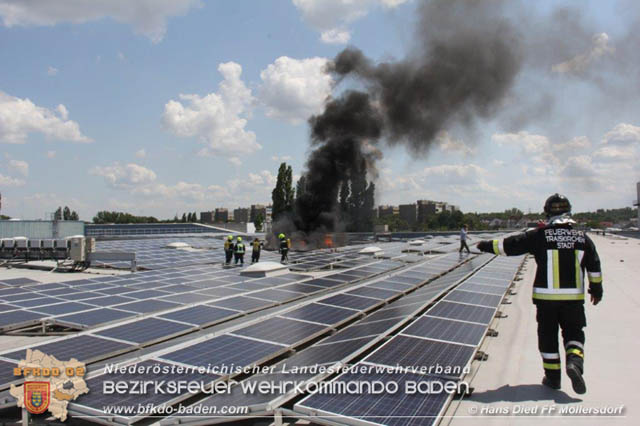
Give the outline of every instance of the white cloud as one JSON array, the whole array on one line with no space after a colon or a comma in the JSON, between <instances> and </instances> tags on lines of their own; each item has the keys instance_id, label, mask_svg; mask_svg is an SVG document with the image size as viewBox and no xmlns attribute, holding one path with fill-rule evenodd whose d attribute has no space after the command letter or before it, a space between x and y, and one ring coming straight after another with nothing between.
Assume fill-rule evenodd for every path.
<instances>
[{"instance_id":1,"label":"white cloud","mask_svg":"<svg viewBox=\"0 0 640 426\"><path fill-rule=\"evenodd\" d=\"M54 76L58 74L59 70L56 68L52 66L48 66L47 73L50 76Z\"/></svg>"},{"instance_id":2,"label":"white cloud","mask_svg":"<svg viewBox=\"0 0 640 426\"><path fill-rule=\"evenodd\" d=\"M154 42L161 41L166 32L168 18L185 15L193 7L197 7L202 4L200 0L78 0L52 1L23 0L0 0L0 16L5 27L22 26L49 26L61 23L70 23L79 24L106 18L111 18L119 22L131 25L136 33L144 35Z\"/></svg>"},{"instance_id":3,"label":"white cloud","mask_svg":"<svg viewBox=\"0 0 640 426\"><path fill-rule=\"evenodd\" d=\"M141 159L146 157L146 151L145 149L141 149L137 151L136 150L135 157Z\"/></svg>"},{"instance_id":4,"label":"white cloud","mask_svg":"<svg viewBox=\"0 0 640 426\"><path fill-rule=\"evenodd\" d=\"M331 76L324 72L328 59L317 57L297 60L283 55L259 74L263 82L260 91L260 99L267 109L266 113L268 117L285 119L291 122L296 123L307 120L311 115L321 112L326 98L330 95L333 82Z\"/></svg>"},{"instance_id":5,"label":"white cloud","mask_svg":"<svg viewBox=\"0 0 640 426\"><path fill-rule=\"evenodd\" d=\"M591 63L608 54L612 54L615 52L615 48L609 45L609 36L605 33L597 33L592 38L592 46L589 51L578 55L569 60L552 66L552 71L559 73L580 73L586 70L586 69Z\"/></svg>"},{"instance_id":6,"label":"white cloud","mask_svg":"<svg viewBox=\"0 0 640 426\"><path fill-rule=\"evenodd\" d=\"M610 144L625 145L632 144L640 142L640 127L629 124L623 123L619 123L610 131L605 134L602 142L605 144Z\"/></svg>"},{"instance_id":7,"label":"white cloud","mask_svg":"<svg viewBox=\"0 0 640 426\"><path fill-rule=\"evenodd\" d=\"M48 157L46 158L52 159L56 157L56 151L47 151L46 156Z\"/></svg>"},{"instance_id":8,"label":"white cloud","mask_svg":"<svg viewBox=\"0 0 640 426\"><path fill-rule=\"evenodd\" d=\"M9 162L9 169L15 173L19 174L25 177L29 176L29 164L25 161L24 161L12 159Z\"/></svg>"},{"instance_id":9,"label":"white cloud","mask_svg":"<svg viewBox=\"0 0 640 426\"><path fill-rule=\"evenodd\" d=\"M271 159L275 162L286 162L292 160L292 156L288 156L284 155L286 156L272 156Z\"/></svg>"},{"instance_id":10,"label":"white cloud","mask_svg":"<svg viewBox=\"0 0 640 426\"><path fill-rule=\"evenodd\" d=\"M549 140L546 136L531 134L525 131L521 131L517 133L496 134L492 135L492 140L501 145L511 145L520 147L526 154L537 154L550 150L550 144Z\"/></svg>"},{"instance_id":11,"label":"white cloud","mask_svg":"<svg viewBox=\"0 0 640 426\"><path fill-rule=\"evenodd\" d=\"M466 144L460 139L456 139L450 134L446 131L440 131L436 136L436 142L441 150L447 152L459 152L466 156L470 156L475 154L475 149L471 147Z\"/></svg>"},{"instance_id":12,"label":"white cloud","mask_svg":"<svg viewBox=\"0 0 640 426\"><path fill-rule=\"evenodd\" d=\"M228 155L237 156L250 154L262 148L256 141L255 132L245 130L247 121L244 117L248 115L249 109L254 100L250 90L241 79L242 67L233 62L219 64L218 71L223 75L223 80L219 85L219 93L211 93L203 97L193 94L179 94L180 101L170 100L165 106L163 121L165 128L181 138L196 137L206 146L198 153L203 156Z\"/></svg>"},{"instance_id":13,"label":"white cloud","mask_svg":"<svg viewBox=\"0 0 640 426\"><path fill-rule=\"evenodd\" d=\"M90 175L102 176L111 187L121 189L128 189L139 186L143 186L156 181L156 174L151 170L143 166L133 163L122 165L117 162L110 166L96 166L89 170Z\"/></svg>"},{"instance_id":14,"label":"white cloud","mask_svg":"<svg viewBox=\"0 0 640 426\"><path fill-rule=\"evenodd\" d=\"M240 158L236 157L233 157L229 158L229 160L233 165L237 166L241 166L242 164L242 162Z\"/></svg>"},{"instance_id":15,"label":"white cloud","mask_svg":"<svg viewBox=\"0 0 640 426\"><path fill-rule=\"evenodd\" d=\"M91 142L91 139L81 133L78 123L68 119L68 112L64 105L58 105L55 111L35 105L30 99L22 99L12 96L0 91L0 142L20 144L25 143L29 133L41 133L49 138L77 142Z\"/></svg>"},{"instance_id":16,"label":"white cloud","mask_svg":"<svg viewBox=\"0 0 640 426\"><path fill-rule=\"evenodd\" d=\"M301 13L305 21L322 33L321 40L328 43L345 43L349 41L350 37L349 29L344 28L350 23L364 16L372 9L380 5L386 8L396 8L408 0L293 0L293 3Z\"/></svg>"},{"instance_id":17,"label":"white cloud","mask_svg":"<svg viewBox=\"0 0 640 426\"><path fill-rule=\"evenodd\" d=\"M25 181L21 179L15 178L8 176L6 176L0 173L0 187L16 187L23 186L25 185Z\"/></svg>"},{"instance_id":18,"label":"white cloud","mask_svg":"<svg viewBox=\"0 0 640 426\"><path fill-rule=\"evenodd\" d=\"M349 31L344 29L333 28L333 29L328 30L321 32L321 39L324 43L331 44L344 44L348 43L351 38L351 35Z\"/></svg>"}]
</instances>

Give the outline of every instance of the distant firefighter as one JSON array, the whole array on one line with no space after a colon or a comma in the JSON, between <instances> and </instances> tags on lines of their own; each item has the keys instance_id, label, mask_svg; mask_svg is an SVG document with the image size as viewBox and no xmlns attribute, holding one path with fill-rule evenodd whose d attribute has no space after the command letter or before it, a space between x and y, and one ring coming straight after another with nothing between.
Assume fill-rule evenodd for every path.
<instances>
[{"instance_id":1,"label":"distant firefighter","mask_svg":"<svg viewBox=\"0 0 640 426\"><path fill-rule=\"evenodd\" d=\"M256 263L259 262L261 251L263 244L258 238L255 238L253 242L252 243L252 263Z\"/></svg>"},{"instance_id":2,"label":"distant firefighter","mask_svg":"<svg viewBox=\"0 0 640 426\"><path fill-rule=\"evenodd\" d=\"M463 249L466 249L467 253L470 253L469 246L468 248L467 241L468 237L467 234L468 226L464 224L460 232L460 246L459 253L462 253Z\"/></svg>"},{"instance_id":3,"label":"distant firefighter","mask_svg":"<svg viewBox=\"0 0 640 426\"><path fill-rule=\"evenodd\" d=\"M242 241L242 237L238 236L237 241L234 247L235 263L237 265L239 261L242 266L244 263L245 246L243 242Z\"/></svg>"},{"instance_id":4,"label":"distant firefighter","mask_svg":"<svg viewBox=\"0 0 640 426\"><path fill-rule=\"evenodd\" d=\"M601 267L599 257L593 242L585 232L572 229L575 222L570 218L571 204L565 196L556 193L546 200L544 210L547 217L546 225L502 240L482 241L477 244L481 251L505 255L520 255L529 253L535 256L537 268L533 286L533 301L537 308L538 342L545 374L542 384L553 389L559 389L561 385L561 364L558 343L558 331L561 327L566 357L566 371L575 392L583 395L586 391L586 385L583 377L584 369L584 349L585 335L582 328L586 326L584 303L584 270L588 273L590 301L596 306L602 299L603 293Z\"/></svg>"},{"instance_id":5,"label":"distant firefighter","mask_svg":"<svg viewBox=\"0 0 640 426\"><path fill-rule=\"evenodd\" d=\"M281 233L279 236L280 243L279 247L279 251L281 255L281 263L283 263L288 260L288 252L291 246L291 242L290 239L286 238L285 234Z\"/></svg>"},{"instance_id":6,"label":"distant firefighter","mask_svg":"<svg viewBox=\"0 0 640 426\"><path fill-rule=\"evenodd\" d=\"M228 265L230 264L233 256L234 249L233 236L229 235L224 243L225 259L225 264Z\"/></svg>"}]
</instances>

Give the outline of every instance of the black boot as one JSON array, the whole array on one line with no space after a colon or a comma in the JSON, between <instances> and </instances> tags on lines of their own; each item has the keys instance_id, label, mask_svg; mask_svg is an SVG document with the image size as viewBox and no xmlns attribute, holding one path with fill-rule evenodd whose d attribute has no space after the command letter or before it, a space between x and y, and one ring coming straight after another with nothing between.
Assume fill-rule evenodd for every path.
<instances>
[{"instance_id":1,"label":"black boot","mask_svg":"<svg viewBox=\"0 0 640 426\"><path fill-rule=\"evenodd\" d=\"M586 393L586 384L583 377L583 358L577 355L571 354L567 355L566 370L567 374L571 380L573 389L577 394L582 394Z\"/></svg>"},{"instance_id":2,"label":"black boot","mask_svg":"<svg viewBox=\"0 0 640 426\"><path fill-rule=\"evenodd\" d=\"M545 375L543 378L542 383L545 386L554 390L558 390L561 388L561 384L560 379L552 379Z\"/></svg>"}]
</instances>

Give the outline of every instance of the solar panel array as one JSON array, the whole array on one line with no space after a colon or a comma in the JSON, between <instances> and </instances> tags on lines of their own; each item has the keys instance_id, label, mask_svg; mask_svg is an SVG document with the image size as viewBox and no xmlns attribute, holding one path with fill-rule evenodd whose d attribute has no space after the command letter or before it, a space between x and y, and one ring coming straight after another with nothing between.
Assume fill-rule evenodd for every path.
<instances>
[{"instance_id":1,"label":"solar panel array","mask_svg":"<svg viewBox=\"0 0 640 426\"><path fill-rule=\"evenodd\" d=\"M171 224L107 224L103 225L99 224L89 224L85 225L85 235L89 237L129 236L152 235L183 234L186 233L204 233L219 232L218 230L197 224L186 223L188 224L173 223Z\"/></svg>"},{"instance_id":2,"label":"solar panel array","mask_svg":"<svg viewBox=\"0 0 640 426\"><path fill-rule=\"evenodd\" d=\"M361 380L385 380L400 383L408 379L419 382L447 381L456 382L462 378L486 332L489 325L522 260L520 257L495 260L448 294L415 321L407 326L398 334L360 361L357 366L370 368L367 372L356 375L350 372L341 374L334 381ZM350 395L312 394L295 405L295 410L320 421L331 421L343 424L359 424L363 421L374 424L399 425L433 425L445 409L451 395L446 393L432 394L408 394L400 392L374 395L360 394ZM468 285L480 285L495 288L491 293L472 292L463 288ZM498 296L498 298L486 298L485 296Z\"/></svg>"}]
</instances>

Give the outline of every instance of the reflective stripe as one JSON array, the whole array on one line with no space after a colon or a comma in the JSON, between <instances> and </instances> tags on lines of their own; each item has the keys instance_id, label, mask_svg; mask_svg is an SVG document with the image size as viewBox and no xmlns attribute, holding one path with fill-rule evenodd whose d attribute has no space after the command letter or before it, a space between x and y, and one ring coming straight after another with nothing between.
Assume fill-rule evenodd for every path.
<instances>
[{"instance_id":1,"label":"reflective stripe","mask_svg":"<svg viewBox=\"0 0 640 426\"><path fill-rule=\"evenodd\" d=\"M602 277L589 277L589 282L592 283L602 283Z\"/></svg>"},{"instance_id":2,"label":"reflective stripe","mask_svg":"<svg viewBox=\"0 0 640 426\"><path fill-rule=\"evenodd\" d=\"M583 289L571 288L566 288L550 289L542 287L534 287L533 290L534 293L545 294L578 294L583 293Z\"/></svg>"},{"instance_id":3,"label":"reflective stripe","mask_svg":"<svg viewBox=\"0 0 640 426\"><path fill-rule=\"evenodd\" d=\"M558 364L548 363L543 363L543 367L546 369L554 370L558 370L562 368L561 367L559 363Z\"/></svg>"},{"instance_id":4,"label":"reflective stripe","mask_svg":"<svg viewBox=\"0 0 640 426\"><path fill-rule=\"evenodd\" d=\"M540 352L542 357L546 359L560 359L560 354L558 353L548 353Z\"/></svg>"},{"instance_id":5,"label":"reflective stripe","mask_svg":"<svg viewBox=\"0 0 640 426\"><path fill-rule=\"evenodd\" d=\"M559 289L560 287L560 279L559 258L559 254L558 250L552 250L553 274L553 285L554 289Z\"/></svg>"},{"instance_id":6,"label":"reflective stripe","mask_svg":"<svg viewBox=\"0 0 640 426\"><path fill-rule=\"evenodd\" d=\"M583 344L581 342L575 341L570 341L566 343L565 348L566 348L570 346L574 346L579 348L583 350L584 348Z\"/></svg>"},{"instance_id":7,"label":"reflective stripe","mask_svg":"<svg viewBox=\"0 0 640 426\"><path fill-rule=\"evenodd\" d=\"M563 301L568 300L584 300L584 293L578 294L537 294L533 293L533 299L540 300L559 300Z\"/></svg>"},{"instance_id":8,"label":"reflective stripe","mask_svg":"<svg viewBox=\"0 0 640 426\"><path fill-rule=\"evenodd\" d=\"M553 261L552 250L547 250L547 288L552 289L553 287ZM534 293L535 291L535 286L534 288Z\"/></svg>"},{"instance_id":9,"label":"reflective stripe","mask_svg":"<svg viewBox=\"0 0 640 426\"><path fill-rule=\"evenodd\" d=\"M566 351L567 354L574 354L576 355L584 358L584 355L580 349L573 348Z\"/></svg>"},{"instance_id":10,"label":"reflective stripe","mask_svg":"<svg viewBox=\"0 0 640 426\"><path fill-rule=\"evenodd\" d=\"M493 240L493 251L495 255L500 255L499 245L499 241L497 240Z\"/></svg>"},{"instance_id":11,"label":"reflective stripe","mask_svg":"<svg viewBox=\"0 0 640 426\"><path fill-rule=\"evenodd\" d=\"M504 240L499 240L498 249L500 254L502 255L506 255L506 252L504 250Z\"/></svg>"},{"instance_id":12,"label":"reflective stripe","mask_svg":"<svg viewBox=\"0 0 640 426\"><path fill-rule=\"evenodd\" d=\"M584 286L583 285L584 278L583 278L581 262L584 254L584 251L580 250L575 250L575 267L576 283L576 287L580 289Z\"/></svg>"}]
</instances>

